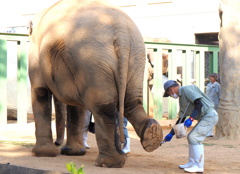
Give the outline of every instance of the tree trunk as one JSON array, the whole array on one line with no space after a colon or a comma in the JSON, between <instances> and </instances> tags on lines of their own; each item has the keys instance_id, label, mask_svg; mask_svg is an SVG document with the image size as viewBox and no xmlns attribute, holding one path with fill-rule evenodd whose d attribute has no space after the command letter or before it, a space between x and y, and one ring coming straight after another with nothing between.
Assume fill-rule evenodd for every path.
<instances>
[{"instance_id":1,"label":"tree trunk","mask_svg":"<svg viewBox=\"0 0 240 174\"><path fill-rule=\"evenodd\" d=\"M220 103L218 111L219 115L219 119L218 123L216 127L216 136L220 139L240 139L240 0L221 0L220 9L219 13L221 21L221 26L219 36L220 54L219 52L220 60L220 68L221 90Z\"/></svg>"}]
</instances>

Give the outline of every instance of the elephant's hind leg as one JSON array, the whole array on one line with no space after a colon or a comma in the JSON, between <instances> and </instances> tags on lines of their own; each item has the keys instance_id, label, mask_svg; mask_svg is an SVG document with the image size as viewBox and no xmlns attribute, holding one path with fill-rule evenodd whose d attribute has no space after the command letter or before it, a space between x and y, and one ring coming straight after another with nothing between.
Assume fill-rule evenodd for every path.
<instances>
[{"instance_id":1,"label":"elephant's hind leg","mask_svg":"<svg viewBox=\"0 0 240 174\"><path fill-rule=\"evenodd\" d=\"M51 110L52 112L51 101L52 95L50 91L46 88L41 87L35 88L32 87L32 103L35 122L35 126L36 130L35 132L36 138L36 144L32 151L35 156L42 157L52 157L57 156L58 152L58 151L54 144L53 145L53 140L51 126Z\"/></svg>"},{"instance_id":2,"label":"elephant's hind leg","mask_svg":"<svg viewBox=\"0 0 240 174\"><path fill-rule=\"evenodd\" d=\"M95 165L100 167L115 168L122 168L124 165L127 159L127 155L125 153L116 151L116 149L114 149L114 144L111 148L109 145L111 144L106 144L104 148L103 146L105 145L99 145L99 142L98 144L99 150L99 154L95 162ZM103 141L102 143L104 143Z\"/></svg>"},{"instance_id":3,"label":"elephant's hind leg","mask_svg":"<svg viewBox=\"0 0 240 174\"><path fill-rule=\"evenodd\" d=\"M158 122L156 120L152 119L148 119L143 129L141 137L141 143L143 147L147 152L151 152L158 148L160 145L162 138L160 135L162 135L162 129Z\"/></svg>"},{"instance_id":4,"label":"elephant's hind leg","mask_svg":"<svg viewBox=\"0 0 240 174\"><path fill-rule=\"evenodd\" d=\"M66 105L62 103L54 96L53 95L54 99L55 110L56 124L56 131L57 137L55 142L53 143L57 146L59 146L63 143L64 139L65 130L66 120Z\"/></svg>"},{"instance_id":5,"label":"elephant's hind leg","mask_svg":"<svg viewBox=\"0 0 240 174\"><path fill-rule=\"evenodd\" d=\"M99 154L99 155L95 162L95 165L100 167L115 168L122 168L124 165L127 158L127 155L123 153L124 154L115 153L110 155L108 155L108 157L105 156L107 155L103 155Z\"/></svg>"},{"instance_id":6,"label":"elephant's hind leg","mask_svg":"<svg viewBox=\"0 0 240 174\"><path fill-rule=\"evenodd\" d=\"M108 109L108 114L106 111L104 115L102 114L95 117L95 122L96 128L95 126L96 132L96 137L99 150L99 154L95 162L95 165L101 167L115 168L119 168L123 167L127 159L127 155L121 151L120 140L118 132L117 134L116 121L114 115L115 112L110 109L111 108L115 108L110 106Z\"/></svg>"},{"instance_id":7,"label":"elephant's hind leg","mask_svg":"<svg viewBox=\"0 0 240 174\"><path fill-rule=\"evenodd\" d=\"M83 144L83 130L85 115L85 109L81 107L79 107L67 105L67 141L65 146L61 149L61 153L62 155L77 156L85 155L86 153L86 149L84 145Z\"/></svg>"}]
</instances>

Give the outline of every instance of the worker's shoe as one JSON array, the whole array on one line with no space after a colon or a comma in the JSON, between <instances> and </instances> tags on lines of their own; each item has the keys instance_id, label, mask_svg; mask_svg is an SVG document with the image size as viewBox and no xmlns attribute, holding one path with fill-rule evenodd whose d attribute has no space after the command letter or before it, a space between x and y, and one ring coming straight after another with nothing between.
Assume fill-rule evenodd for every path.
<instances>
[{"instance_id":1,"label":"worker's shoe","mask_svg":"<svg viewBox=\"0 0 240 174\"><path fill-rule=\"evenodd\" d=\"M130 138L126 138L126 142L124 144L124 148L121 150L125 153L130 153Z\"/></svg>"},{"instance_id":2,"label":"worker's shoe","mask_svg":"<svg viewBox=\"0 0 240 174\"><path fill-rule=\"evenodd\" d=\"M193 166L195 162L194 163L193 149L192 151L193 147L192 146L194 145L189 144L189 159L188 163L187 163L183 165L179 165L179 168L184 169L184 168L188 168Z\"/></svg>"},{"instance_id":3,"label":"worker's shoe","mask_svg":"<svg viewBox=\"0 0 240 174\"><path fill-rule=\"evenodd\" d=\"M194 159L195 164L191 167L187 168L184 168L184 171L191 173L195 173L202 172L200 173L204 172L204 146L202 145L193 145L192 147Z\"/></svg>"}]
</instances>

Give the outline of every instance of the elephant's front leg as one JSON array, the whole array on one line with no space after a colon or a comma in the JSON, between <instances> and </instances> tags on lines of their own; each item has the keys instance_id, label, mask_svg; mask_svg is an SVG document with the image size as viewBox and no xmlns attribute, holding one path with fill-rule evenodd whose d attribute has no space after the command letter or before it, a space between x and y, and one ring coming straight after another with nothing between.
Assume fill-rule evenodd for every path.
<instances>
[{"instance_id":1,"label":"elephant's front leg","mask_svg":"<svg viewBox=\"0 0 240 174\"><path fill-rule=\"evenodd\" d=\"M52 95L50 91L46 88L41 87L37 88L32 88L32 105L34 116L35 122L35 126L36 132L35 130L36 140L36 144L32 151L35 155L39 157L43 157L47 156L48 157L52 157L57 156L58 152L58 151L54 144L53 145L53 140L51 126L51 116L52 110L51 103Z\"/></svg>"},{"instance_id":2,"label":"elephant's front leg","mask_svg":"<svg viewBox=\"0 0 240 174\"><path fill-rule=\"evenodd\" d=\"M61 150L61 154L66 155L70 155L74 156L81 155L85 155L86 153L86 149L84 145L83 144L83 128L85 121L85 109L81 107L71 106L67 105L67 140L66 144Z\"/></svg>"},{"instance_id":3,"label":"elephant's front leg","mask_svg":"<svg viewBox=\"0 0 240 174\"><path fill-rule=\"evenodd\" d=\"M94 117L95 121L95 131L97 143L99 150L99 154L96 160L96 166L114 168L119 168L123 167L127 158L126 154L121 151L120 145L120 141L118 133L117 134L116 120L114 115L112 116L106 115L104 116L98 115Z\"/></svg>"}]
</instances>

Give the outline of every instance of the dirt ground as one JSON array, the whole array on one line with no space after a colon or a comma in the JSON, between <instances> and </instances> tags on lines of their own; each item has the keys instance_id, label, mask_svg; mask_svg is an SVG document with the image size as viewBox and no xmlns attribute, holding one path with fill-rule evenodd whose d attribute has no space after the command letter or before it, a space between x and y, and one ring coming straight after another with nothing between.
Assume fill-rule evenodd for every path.
<instances>
[{"instance_id":1,"label":"dirt ground","mask_svg":"<svg viewBox=\"0 0 240 174\"><path fill-rule=\"evenodd\" d=\"M4 164L9 163L13 165L43 170L67 173L66 164L71 161L75 163L79 169L83 163L85 174L141 174L145 173L158 174L162 173L167 174L184 173L184 170L178 168L178 164L184 164L188 159L188 147L186 138L179 139L173 138L172 142L165 143L153 152L149 153L144 151L141 145L138 137L130 125L128 126L131 139L131 152L128 156L128 159L123 168L101 168L94 165L96 158L98 154L98 150L94 134L89 133L88 143L91 147L85 156L64 156L59 154L57 157L36 157L32 155L31 151L35 141L34 128L34 122L23 125L19 125L12 123L4 126L0 126L0 164ZM240 173L240 141L234 140L217 140L213 137L207 137L204 142L205 148L205 173L210 174L229 174ZM164 136L169 132L170 127L164 125L163 130ZM55 137L55 128L53 128L54 137ZM53 127L55 123L53 121Z\"/></svg>"}]
</instances>

